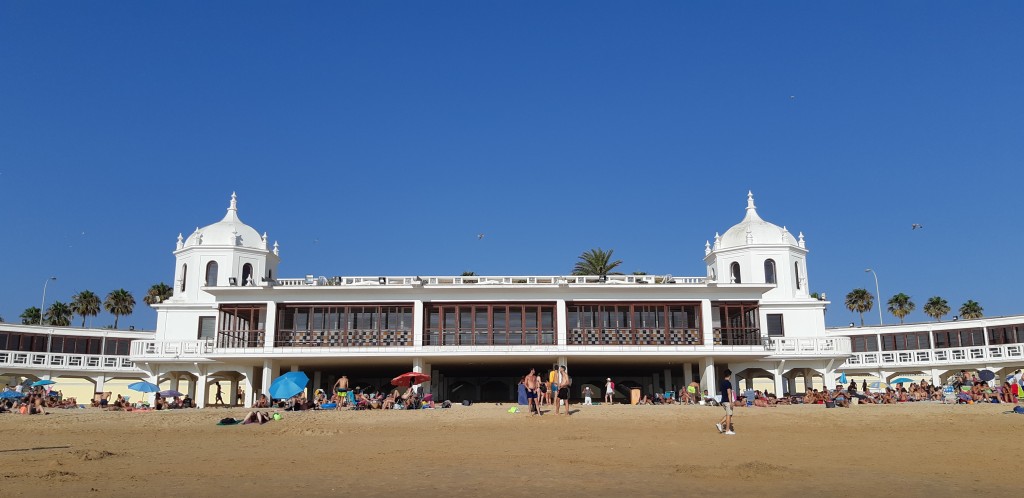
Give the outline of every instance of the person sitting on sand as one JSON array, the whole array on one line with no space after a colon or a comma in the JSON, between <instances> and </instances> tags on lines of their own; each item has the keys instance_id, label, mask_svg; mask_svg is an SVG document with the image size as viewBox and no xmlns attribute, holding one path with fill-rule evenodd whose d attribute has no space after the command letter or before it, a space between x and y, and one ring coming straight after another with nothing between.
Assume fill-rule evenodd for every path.
<instances>
[{"instance_id":1,"label":"person sitting on sand","mask_svg":"<svg viewBox=\"0 0 1024 498\"><path fill-rule=\"evenodd\" d=\"M242 424L250 424L257 423L262 425L263 424L270 421L272 419L267 412L251 411L243 420Z\"/></svg>"},{"instance_id":2,"label":"person sitting on sand","mask_svg":"<svg viewBox=\"0 0 1024 498\"><path fill-rule=\"evenodd\" d=\"M836 407L842 407L847 408L850 406L848 394L842 388L838 388L833 391L831 400Z\"/></svg>"}]
</instances>

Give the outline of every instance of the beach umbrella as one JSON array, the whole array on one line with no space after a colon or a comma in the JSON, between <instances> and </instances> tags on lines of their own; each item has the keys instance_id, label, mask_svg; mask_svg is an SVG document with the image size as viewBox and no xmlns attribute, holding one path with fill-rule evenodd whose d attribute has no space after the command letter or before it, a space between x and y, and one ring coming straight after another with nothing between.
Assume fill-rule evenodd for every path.
<instances>
[{"instance_id":1,"label":"beach umbrella","mask_svg":"<svg viewBox=\"0 0 1024 498\"><path fill-rule=\"evenodd\" d=\"M24 394L20 393L16 391L3 391L0 395L0 399L15 399L24 397Z\"/></svg>"},{"instance_id":2,"label":"beach umbrella","mask_svg":"<svg viewBox=\"0 0 1024 498\"><path fill-rule=\"evenodd\" d=\"M162 391L159 393L162 397L167 398L179 397L184 396L184 394L176 390L170 389L168 390Z\"/></svg>"},{"instance_id":3,"label":"beach umbrella","mask_svg":"<svg viewBox=\"0 0 1024 498\"><path fill-rule=\"evenodd\" d=\"M302 392L310 380L304 372L298 371L293 371L280 376L273 381L269 388L269 393L272 399L283 399L292 397Z\"/></svg>"},{"instance_id":4,"label":"beach umbrella","mask_svg":"<svg viewBox=\"0 0 1024 498\"><path fill-rule=\"evenodd\" d=\"M995 372L988 370L979 370L979 378L983 381L987 382L992 381L995 377Z\"/></svg>"},{"instance_id":5,"label":"beach umbrella","mask_svg":"<svg viewBox=\"0 0 1024 498\"><path fill-rule=\"evenodd\" d=\"M913 383L913 380L909 378L903 377L895 379L888 384L892 385L902 383Z\"/></svg>"},{"instance_id":6,"label":"beach umbrella","mask_svg":"<svg viewBox=\"0 0 1024 498\"><path fill-rule=\"evenodd\" d=\"M144 381L140 381L128 385L127 387L132 390L139 392L146 393L150 393L159 392L160 390L158 386L152 383Z\"/></svg>"},{"instance_id":7,"label":"beach umbrella","mask_svg":"<svg viewBox=\"0 0 1024 498\"><path fill-rule=\"evenodd\" d=\"M843 373L840 375L839 382L843 384L847 384L849 382L845 373Z\"/></svg>"},{"instance_id":8,"label":"beach umbrella","mask_svg":"<svg viewBox=\"0 0 1024 498\"><path fill-rule=\"evenodd\" d=\"M886 388L887 386L885 383L881 382L873 382L869 384L869 388L875 390L881 390Z\"/></svg>"},{"instance_id":9,"label":"beach umbrella","mask_svg":"<svg viewBox=\"0 0 1024 498\"><path fill-rule=\"evenodd\" d=\"M420 372L407 372L392 379L391 384L400 387L409 387L412 385L418 384L430 380L430 376Z\"/></svg>"},{"instance_id":10,"label":"beach umbrella","mask_svg":"<svg viewBox=\"0 0 1024 498\"><path fill-rule=\"evenodd\" d=\"M55 381L46 379L47 380L40 380L36 381L31 384L32 387L36 387L50 385L57 383Z\"/></svg>"}]
</instances>

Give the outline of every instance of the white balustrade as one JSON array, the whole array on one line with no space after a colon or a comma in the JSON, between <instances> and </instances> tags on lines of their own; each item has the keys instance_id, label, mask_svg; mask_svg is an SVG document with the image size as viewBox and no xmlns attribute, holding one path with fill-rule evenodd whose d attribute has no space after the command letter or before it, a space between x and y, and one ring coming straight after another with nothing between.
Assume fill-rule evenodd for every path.
<instances>
[{"instance_id":1,"label":"white balustrade","mask_svg":"<svg viewBox=\"0 0 1024 498\"><path fill-rule=\"evenodd\" d=\"M580 276L576 275L568 276L475 276L393 276L389 277L369 276L355 276L315 277L311 275L303 278L285 278L277 279L272 283L277 287L339 286L406 285L475 285L480 284L503 285L556 285L579 284L665 284L704 285L707 281L706 277L679 277L650 275L640 276L632 275Z\"/></svg>"},{"instance_id":2,"label":"white balustrade","mask_svg":"<svg viewBox=\"0 0 1024 498\"><path fill-rule=\"evenodd\" d=\"M213 351L212 341L205 340L189 341L172 341L168 342L156 341L137 340L131 342L130 357L173 358L194 358L201 357Z\"/></svg>"},{"instance_id":3,"label":"white balustrade","mask_svg":"<svg viewBox=\"0 0 1024 498\"><path fill-rule=\"evenodd\" d=\"M775 355L791 356L796 355L839 355L850 354L852 350L852 344L850 339L846 337L834 337L830 338L769 338L767 349Z\"/></svg>"},{"instance_id":4,"label":"white balustrade","mask_svg":"<svg viewBox=\"0 0 1024 498\"><path fill-rule=\"evenodd\" d=\"M98 355L63 353L21 352L13 351L0 351L0 367L4 367L42 369L56 371L66 370L109 371L139 371L127 357L110 355Z\"/></svg>"},{"instance_id":5,"label":"white balustrade","mask_svg":"<svg viewBox=\"0 0 1024 498\"><path fill-rule=\"evenodd\" d=\"M896 351L888 352L863 352L853 353L843 366L848 367L871 367L914 366L921 367L934 366L938 367L944 364L989 363L997 364L1024 360L1024 344L1013 344L1011 345L997 345L977 347L948 348L929 350Z\"/></svg>"}]
</instances>

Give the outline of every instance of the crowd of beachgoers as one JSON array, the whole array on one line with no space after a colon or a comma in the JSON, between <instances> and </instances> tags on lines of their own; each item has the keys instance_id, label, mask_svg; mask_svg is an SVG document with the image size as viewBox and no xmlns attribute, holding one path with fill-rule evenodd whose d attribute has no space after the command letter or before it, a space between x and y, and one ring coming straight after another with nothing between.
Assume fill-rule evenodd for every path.
<instances>
[{"instance_id":1,"label":"crowd of beachgoers","mask_svg":"<svg viewBox=\"0 0 1024 498\"><path fill-rule=\"evenodd\" d=\"M47 414L47 409L58 409L79 408L77 401L74 397L64 397L60 391L47 390L43 387L36 387L24 390L11 387L7 387L0 394L0 413Z\"/></svg>"},{"instance_id":2,"label":"crowd of beachgoers","mask_svg":"<svg viewBox=\"0 0 1024 498\"><path fill-rule=\"evenodd\" d=\"M360 410L389 409L404 410L415 409L434 409L435 405L432 394L421 394L417 385L403 390L396 388L387 393L378 390L368 391L359 387L337 391L329 396L323 389L317 389L312 397L308 398L303 394L282 400L272 400L262 393L254 405L255 408L277 408L286 411L325 410L340 410L347 409ZM440 407L450 407L450 402L443 402Z\"/></svg>"}]
</instances>

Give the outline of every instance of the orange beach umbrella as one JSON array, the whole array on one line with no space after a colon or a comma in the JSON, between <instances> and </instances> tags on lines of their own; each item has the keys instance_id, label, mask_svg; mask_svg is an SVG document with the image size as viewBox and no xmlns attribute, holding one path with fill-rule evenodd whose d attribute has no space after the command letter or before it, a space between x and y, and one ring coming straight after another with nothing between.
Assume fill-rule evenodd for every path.
<instances>
[{"instance_id":1,"label":"orange beach umbrella","mask_svg":"<svg viewBox=\"0 0 1024 498\"><path fill-rule=\"evenodd\" d=\"M426 374L418 372L407 372L392 379L391 384L400 387L409 387L412 385L418 384L430 380L430 376Z\"/></svg>"}]
</instances>

